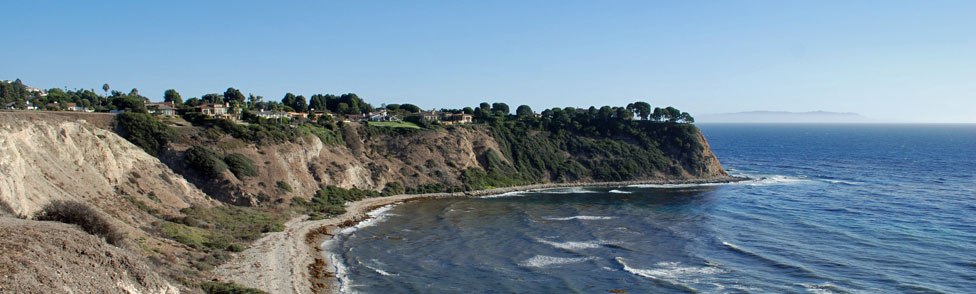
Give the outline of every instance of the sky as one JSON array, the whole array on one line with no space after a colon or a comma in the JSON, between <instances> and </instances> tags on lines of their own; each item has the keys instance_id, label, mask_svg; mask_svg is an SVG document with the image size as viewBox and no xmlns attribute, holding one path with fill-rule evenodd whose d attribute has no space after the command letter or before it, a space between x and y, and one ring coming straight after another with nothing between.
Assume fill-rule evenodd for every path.
<instances>
[{"instance_id":1,"label":"sky","mask_svg":"<svg viewBox=\"0 0 976 294\"><path fill-rule=\"evenodd\" d=\"M505 102L512 108L525 103L537 111L550 107L620 105L643 100L654 106L674 106L693 115L762 110L855 112L877 121L903 122L976 123L976 1L397 1L5 1L0 24L7 36L0 44L0 80L21 78L24 83L37 88L100 89L103 83L126 92L133 88L156 102L166 89L175 88L186 99L233 88L277 101L287 92L308 96L319 93L356 93L375 106L385 103L412 103L425 108L459 108L485 102Z\"/></svg>"}]
</instances>

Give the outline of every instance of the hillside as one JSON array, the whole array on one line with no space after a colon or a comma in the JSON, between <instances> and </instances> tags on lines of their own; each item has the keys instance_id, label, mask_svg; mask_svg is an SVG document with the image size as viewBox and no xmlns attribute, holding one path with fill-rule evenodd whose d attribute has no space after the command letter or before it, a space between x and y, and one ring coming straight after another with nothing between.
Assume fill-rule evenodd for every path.
<instances>
[{"instance_id":1,"label":"hillside","mask_svg":"<svg viewBox=\"0 0 976 294\"><path fill-rule=\"evenodd\" d=\"M323 218L343 212L344 202L369 197L409 193L460 192L518 185L607 181L680 180L717 181L728 177L699 131L691 124L639 122L619 122L615 132L585 134L527 128L514 121L495 123L431 127L424 129L369 126L364 123L344 123L327 127L312 125L237 125L215 120L193 124L178 118L162 120L172 133L155 157L115 132L110 115L33 112L0 112L0 217L3 233L32 232L19 238L11 238L2 246L27 250L2 250L0 260L19 260L16 252L55 257L39 265L6 267L2 269L10 279L0 281L0 289L49 289L43 281L22 279L30 275L49 277L51 282L65 284L71 291L100 292L103 285L92 285L75 278L87 275L85 268L63 264L101 264L119 289L132 286L143 292L166 291L199 292L201 283L214 279L213 267L224 263L264 233L282 231L285 220L304 214ZM29 220L51 200L72 200L88 205L125 235L116 247L73 226ZM206 171L188 158L192 150L205 150L213 164L239 166ZM47 233L59 235L51 243L80 245L38 246L27 243ZM77 248L110 248L107 260Z\"/></svg>"}]
</instances>

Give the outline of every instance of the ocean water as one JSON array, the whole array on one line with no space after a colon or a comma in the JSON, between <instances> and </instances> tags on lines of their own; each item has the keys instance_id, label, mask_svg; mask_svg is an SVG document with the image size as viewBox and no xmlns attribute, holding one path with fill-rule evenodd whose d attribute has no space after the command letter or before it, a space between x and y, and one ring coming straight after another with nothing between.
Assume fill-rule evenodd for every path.
<instances>
[{"instance_id":1,"label":"ocean water","mask_svg":"<svg viewBox=\"0 0 976 294\"><path fill-rule=\"evenodd\" d=\"M723 165L732 173L752 177L751 181L719 185L630 186L610 188L574 188L514 193L479 198L418 201L388 207L374 213L374 220L349 229L328 244L333 262L338 265L342 291L360 293L604 293L625 291L629 293L976 293L976 154L976 125L739 125L705 124L700 126Z\"/></svg>"}]
</instances>

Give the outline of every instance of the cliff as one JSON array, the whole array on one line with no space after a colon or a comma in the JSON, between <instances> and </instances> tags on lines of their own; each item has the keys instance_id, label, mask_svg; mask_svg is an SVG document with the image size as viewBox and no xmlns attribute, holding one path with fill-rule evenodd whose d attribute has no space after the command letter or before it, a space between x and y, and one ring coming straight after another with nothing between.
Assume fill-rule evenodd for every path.
<instances>
[{"instance_id":1,"label":"cliff","mask_svg":"<svg viewBox=\"0 0 976 294\"><path fill-rule=\"evenodd\" d=\"M650 148L628 138L597 138L569 135L554 136L548 132L533 132L516 133L485 125L449 126L438 129L418 129L375 127L357 123L346 123L341 128L344 144L326 144L312 135L278 144L266 145L250 143L227 135L213 135L213 128L183 127L169 149L161 157L169 166L215 198L238 205L263 205L287 203L294 197L307 199L317 190L330 185L379 191L392 184L419 191L426 188L430 192L457 191L523 184L573 182L652 180L720 180L728 177L699 130L690 125L671 126L671 132L684 139L685 143L673 143L671 135L663 136L665 143L653 142ZM253 160L259 172L257 176L240 178L227 171L215 177L204 176L184 163L183 152L193 146L205 146L222 154L242 154ZM278 182L288 184L290 191L279 188Z\"/></svg>"},{"instance_id":2,"label":"cliff","mask_svg":"<svg viewBox=\"0 0 976 294\"><path fill-rule=\"evenodd\" d=\"M307 134L273 142L257 142L205 125L194 126L180 119L166 121L176 134L155 158L112 131L108 115L31 112L0 112L0 234L29 233L3 242L0 260L18 261L21 255L54 257L32 266L14 264L0 269L7 280L0 280L0 289L48 289L44 281L23 278L29 276L45 277L47 282L65 284L67 291L102 292L104 285L93 285L78 277L88 276L86 264L104 268L99 273L117 284L117 289L137 289L141 292L199 291L196 284L214 278L211 269L263 233L281 231L283 220L303 211L292 206L293 198L308 200L320 189L330 186L363 189L398 194L406 192L458 192L516 185L608 181L703 181L728 179L698 128L688 124L634 123L635 135L620 134L585 135L514 128L503 124L482 124L421 129L378 127L346 122L331 132L333 141ZM92 207L126 235L120 246L113 246L70 225L28 220L52 200L74 200ZM211 175L186 162L186 150L203 147L219 156L238 154L253 162L255 174L240 177L227 169ZM54 242L46 245L27 244L33 242ZM106 258L94 253L105 251Z\"/></svg>"}]
</instances>

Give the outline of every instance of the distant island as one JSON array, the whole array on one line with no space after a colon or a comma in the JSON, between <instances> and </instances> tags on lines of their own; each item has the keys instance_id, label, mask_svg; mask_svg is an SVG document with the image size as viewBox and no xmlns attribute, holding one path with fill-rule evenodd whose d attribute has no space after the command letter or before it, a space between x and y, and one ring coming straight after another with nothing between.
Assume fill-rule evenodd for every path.
<instances>
[{"instance_id":1,"label":"distant island","mask_svg":"<svg viewBox=\"0 0 976 294\"><path fill-rule=\"evenodd\" d=\"M749 111L747 112L723 113L699 115L698 121L708 123L859 123L870 122L870 119L857 113L845 112L812 111L808 112L772 111Z\"/></svg>"}]
</instances>

